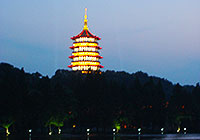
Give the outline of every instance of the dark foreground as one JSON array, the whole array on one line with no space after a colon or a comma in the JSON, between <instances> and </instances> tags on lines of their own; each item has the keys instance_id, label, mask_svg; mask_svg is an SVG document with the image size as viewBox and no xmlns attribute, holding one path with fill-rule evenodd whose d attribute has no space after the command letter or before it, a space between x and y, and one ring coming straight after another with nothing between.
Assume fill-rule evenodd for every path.
<instances>
[{"instance_id":1,"label":"dark foreground","mask_svg":"<svg viewBox=\"0 0 200 140\"><path fill-rule=\"evenodd\" d=\"M130 74L125 72L106 71L99 75L94 73L87 75L78 72L63 70L57 70L54 76L50 78L37 73L30 74L21 69L15 68L11 65L4 63L0 63L0 127L4 128L9 127L9 131L13 134L24 135L30 128L35 132L43 134L51 129L57 131L61 127L63 132L68 129L70 133L85 133L86 129L90 128L92 132L99 133L106 133L106 127L111 132L113 128L118 129L122 133L137 133L138 128L142 128L142 133L159 133L162 128L166 132L176 132L178 128L182 131L186 130L191 133L200 133L200 101L200 86L198 82L196 86L182 86L179 84L174 85L170 82L161 78L150 76L142 72Z\"/></svg>"},{"instance_id":2,"label":"dark foreground","mask_svg":"<svg viewBox=\"0 0 200 140\"><path fill-rule=\"evenodd\" d=\"M200 140L200 134L188 134L184 135L182 134L175 134L157 135L143 135L139 136L135 135L125 135L107 136L76 136L68 135L62 134L64 135L54 136L47 136L29 137L24 137L26 138L18 137L11 137L13 136L5 137L1 137L0 140Z\"/></svg>"}]
</instances>

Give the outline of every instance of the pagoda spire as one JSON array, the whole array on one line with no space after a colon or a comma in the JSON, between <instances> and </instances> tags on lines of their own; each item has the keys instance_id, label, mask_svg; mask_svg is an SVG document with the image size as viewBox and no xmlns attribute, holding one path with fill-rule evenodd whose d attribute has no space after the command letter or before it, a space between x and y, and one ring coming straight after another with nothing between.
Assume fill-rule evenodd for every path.
<instances>
[{"instance_id":1,"label":"pagoda spire","mask_svg":"<svg viewBox=\"0 0 200 140\"><path fill-rule=\"evenodd\" d=\"M87 21L87 8L85 8L85 12L84 21L84 26L83 30L88 30Z\"/></svg>"}]
</instances>

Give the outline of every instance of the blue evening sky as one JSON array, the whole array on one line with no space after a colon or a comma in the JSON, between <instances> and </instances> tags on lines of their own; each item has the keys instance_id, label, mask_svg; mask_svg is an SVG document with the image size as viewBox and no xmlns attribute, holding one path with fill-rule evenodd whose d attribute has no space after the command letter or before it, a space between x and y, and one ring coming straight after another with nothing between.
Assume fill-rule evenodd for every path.
<instances>
[{"instance_id":1,"label":"blue evening sky","mask_svg":"<svg viewBox=\"0 0 200 140\"><path fill-rule=\"evenodd\" d=\"M103 71L107 70L124 71L131 73L139 71L147 72L150 75L158 76L162 78L166 78L174 83L189 84L195 84L200 81L200 0L0 0L0 62L6 62L20 68L24 67L26 72L32 73L37 71L45 75L52 76L57 69L68 69L71 60L68 58L72 51L69 47L74 42L69 38L78 34L83 29L84 8L88 7L88 25L91 32L103 39L98 42L103 49L99 51L104 58L100 61L104 67Z\"/></svg>"}]
</instances>

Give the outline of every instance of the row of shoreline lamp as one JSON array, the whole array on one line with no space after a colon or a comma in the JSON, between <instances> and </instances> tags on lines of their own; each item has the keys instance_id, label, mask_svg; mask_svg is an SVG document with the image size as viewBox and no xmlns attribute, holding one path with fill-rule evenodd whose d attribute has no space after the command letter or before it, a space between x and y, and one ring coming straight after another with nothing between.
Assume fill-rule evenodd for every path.
<instances>
[{"instance_id":1,"label":"row of shoreline lamp","mask_svg":"<svg viewBox=\"0 0 200 140\"><path fill-rule=\"evenodd\" d=\"M113 131L113 135L114 135L119 131L115 128L113 128L112 131ZM86 132L89 137L91 129L87 128L86 131ZM142 129L140 128L138 128L138 135L142 135L141 134ZM160 130L161 134L164 134L164 128L161 128ZM29 129L28 132L29 132L29 136L31 136L32 132L32 129ZM58 128L58 134L61 134L61 128ZM185 135L187 132L186 133L187 129L188 128L183 128L184 132ZM6 131L6 136L10 135L10 132L8 131ZM180 129L181 131L180 127L178 127L177 132L178 133L180 133ZM49 135L53 135L51 134L53 133L50 129L49 134ZM77 126L73 125L73 129L74 128Z\"/></svg>"},{"instance_id":2,"label":"row of shoreline lamp","mask_svg":"<svg viewBox=\"0 0 200 140\"><path fill-rule=\"evenodd\" d=\"M115 128L113 128L112 131L113 131L113 135L114 135L119 131ZM86 132L89 137L91 129L87 128L86 131ZM142 135L141 134L142 129L140 128L138 128L138 135ZM164 128L161 128L160 130L161 134L164 134ZM184 130L184 134L186 134L187 128L182 129ZM180 133L180 127L178 127L177 132L178 133ZM61 129L59 129L58 134L61 134ZM51 131L49 135L53 134L52 133ZM73 126L73 128L74 128L74 127Z\"/></svg>"}]
</instances>

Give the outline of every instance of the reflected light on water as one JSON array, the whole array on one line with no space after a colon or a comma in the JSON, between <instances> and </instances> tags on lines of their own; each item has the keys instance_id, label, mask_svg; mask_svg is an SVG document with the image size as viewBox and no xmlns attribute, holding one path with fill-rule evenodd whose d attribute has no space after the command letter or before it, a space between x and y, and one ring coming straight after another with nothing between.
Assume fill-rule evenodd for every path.
<instances>
[{"instance_id":1,"label":"reflected light on water","mask_svg":"<svg viewBox=\"0 0 200 140\"><path fill-rule=\"evenodd\" d=\"M185 134L187 135L181 134L171 134L157 135L151 134L133 135L129 135L125 136L119 135L121 136L116 135L110 136L112 135L106 136L89 136L83 137L79 136L75 137L71 137L70 135L65 135L65 134L61 136L57 135L55 135L55 137L46 136L38 137L40 136L36 137L37 136L32 137L30 136L25 138L15 137L12 136L0 138L0 140L200 140L200 134Z\"/></svg>"},{"instance_id":2,"label":"reflected light on water","mask_svg":"<svg viewBox=\"0 0 200 140\"><path fill-rule=\"evenodd\" d=\"M165 135L165 137L164 138L160 138L160 140L200 140L200 135L198 134L194 134L184 135L180 134L182 135L178 135L168 134L170 135Z\"/></svg>"},{"instance_id":3,"label":"reflected light on water","mask_svg":"<svg viewBox=\"0 0 200 140\"><path fill-rule=\"evenodd\" d=\"M113 140L117 139L115 138L117 137L113 136Z\"/></svg>"}]
</instances>

